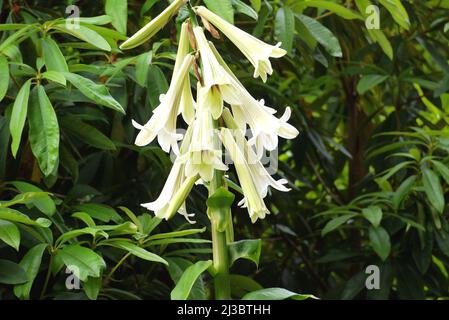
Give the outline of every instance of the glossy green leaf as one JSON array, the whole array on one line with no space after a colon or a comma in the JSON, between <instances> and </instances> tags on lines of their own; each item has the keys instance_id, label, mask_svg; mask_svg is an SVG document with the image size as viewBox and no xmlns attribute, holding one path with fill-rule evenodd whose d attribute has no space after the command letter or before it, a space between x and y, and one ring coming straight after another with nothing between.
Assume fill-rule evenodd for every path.
<instances>
[{"instance_id":1,"label":"glossy green leaf","mask_svg":"<svg viewBox=\"0 0 449 320\"><path fill-rule=\"evenodd\" d=\"M18 251L19 250L20 240L20 233L18 228L15 224L5 220L0 220L0 240L4 241L4 242Z\"/></svg>"},{"instance_id":2,"label":"glossy green leaf","mask_svg":"<svg viewBox=\"0 0 449 320\"><path fill-rule=\"evenodd\" d=\"M68 72L69 70L67 65L66 60L59 47L57 43L51 38L48 36L41 40L44 61L46 66L47 71Z\"/></svg>"},{"instance_id":3,"label":"glossy green leaf","mask_svg":"<svg viewBox=\"0 0 449 320\"><path fill-rule=\"evenodd\" d=\"M390 13L395 21L401 26L407 30L408 30L410 26L410 22L408 14L406 10L402 4L400 0L379 0L379 1Z\"/></svg>"},{"instance_id":4,"label":"glossy green leaf","mask_svg":"<svg viewBox=\"0 0 449 320\"><path fill-rule=\"evenodd\" d=\"M234 23L234 10L232 4L232 0L222 0L218 1L214 0L204 0L204 2L208 9L221 17L231 23Z\"/></svg>"},{"instance_id":5,"label":"glossy green leaf","mask_svg":"<svg viewBox=\"0 0 449 320\"><path fill-rule=\"evenodd\" d=\"M59 72L55 71L47 71L43 73L42 72L42 77L47 80L66 86L66 80L63 74Z\"/></svg>"},{"instance_id":6,"label":"glossy green leaf","mask_svg":"<svg viewBox=\"0 0 449 320\"><path fill-rule=\"evenodd\" d=\"M77 244L73 244L58 250L57 253L58 256L71 271L82 281L86 281L88 277L93 277L95 278L100 276L101 272L106 266L105 262L101 256L96 253L92 250L88 248L83 247Z\"/></svg>"},{"instance_id":7,"label":"glossy green leaf","mask_svg":"<svg viewBox=\"0 0 449 320\"><path fill-rule=\"evenodd\" d=\"M317 298L312 295L308 294L300 294L281 288L268 288L262 289L257 291L251 292L243 296L242 300L284 300L288 299L299 300L304 300L312 298L315 299Z\"/></svg>"},{"instance_id":8,"label":"glossy green leaf","mask_svg":"<svg viewBox=\"0 0 449 320\"><path fill-rule=\"evenodd\" d=\"M303 24L309 32L329 53L331 55L335 57L341 57L343 56L341 48L338 40L333 34L330 30L314 19L302 14L298 14L297 17Z\"/></svg>"},{"instance_id":9,"label":"glossy green leaf","mask_svg":"<svg viewBox=\"0 0 449 320\"><path fill-rule=\"evenodd\" d=\"M254 240L242 240L230 243L228 246L230 261L231 266L236 260L241 259L246 259L254 262L258 267L262 246L262 239L256 239Z\"/></svg>"},{"instance_id":10,"label":"glossy green leaf","mask_svg":"<svg viewBox=\"0 0 449 320\"><path fill-rule=\"evenodd\" d=\"M151 65L152 59L152 51L141 54L137 57L136 66L136 78L137 82L140 86L145 87L147 82L149 67Z\"/></svg>"},{"instance_id":11,"label":"glossy green leaf","mask_svg":"<svg viewBox=\"0 0 449 320\"><path fill-rule=\"evenodd\" d=\"M121 220L121 218L114 209L106 205L93 203L85 203L87 204L82 204L74 206L74 209L78 211L84 212L86 213L93 218L101 221L106 223L112 220L112 221L117 222Z\"/></svg>"},{"instance_id":12,"label":"glossy green leaf","mask_svg":"<svg viewBox=\"0 0 449 320\"><path fill-rule=\"evenodd\" d=\"M2 101L6 94L9 86L9 79L10 81L9 72L9 67L8 62L6 57L2 55L0 55L0 74L2 75L0 79L0 101Z\"/></svg>"},{"instance_id":13,"label":"glossy green leaf","mask_svg":"<svg viewBox=\"0 0 449 320\"><path fill-rule=\"evenodd\" d=\"M370 243L373 249L382 260L386 260L390 254L391 248L390 238L389 235L385 229L381 227L370 227L369 230L369 235Z\"/></svg>"},{"instance_id":14,"label":"glossy green leaf","mask_svg":"<svg viewBox=\"0 0 449 320\"><path fill-rule=\"evenodd\" d=\"M83 94L90 99L97 103L101 105L112 109L124 114L125 112L123 108L110 94L106 86L94 83L93 81L89 79L73 73L64 73L65 78L71 83Z\"/></svg>"},{"instance_id":15,"label":"glossy green leaf","mask_svg":"<svg viewBox=\"0 0 449 320\"><path fill-rule=\"evenodd\" d=\"M28 281L28 277L24 269L20 265L8 260L0 259L0 283L4 284L15 285L24 283Z\"/></svg>"},{"instance_id":16,"label":"glossy green leaf","mask_svg":"<svg viewBox=\"0 0 449 320\"><path fill-rule=\"evenodd\" d=\"M105 242L104 243L104 244L125 250L139 258L149 261L162 263L166 265L168 265L167 261L161 257L138 246L130 242L121 240L113 240Z\"/></svg>"},{"instance_id":17,"label":"glossy green leaf","mask_svg":"<svg viewBox=\"0 0 449 320\"><path fill-rule=\"evenodd\" d=\"M47 247L47 244L38 244L29 250L22 259L19 265L24 270L27 275L28 281L25 283L14 286L14 293L17 298L24 300L28 300L30 297L30 292L34 281L36 277L39 272L39 270L44 252Z\"/></svg>"},{"instance_id":18,"label":"glossy green leaf","mask_svg":"<svg viewBox=\"0 0 449 320\"><path fill-rule=\"evenodd\" d=\"M29 138L32 151L37 160L38 160L39 166L45 176L49 176L58 164L59 158L59 144L60 140L59 131L59 126L56 114L43 86L39 85L32 90L30 98L30 106L28 111L29 133Z\"/></svg>"},{"instance_id":19,"label":"glossy green leaf","mask_svg":"<svg viewBox=\"0 0 449 320\"><path fill-rule=\"evenodd\" d=\"M28 216L16 210L9 208L0 208L0 219L21 223L23 224L35 226L47 228L51 225L51 221L47 219L43 218L39 218L35 220L30 219Z\"/></svg>"},{"instance_id":20,"label":"glossy green leaf","mask_svg":"<svg viewBox=\"0 0 449 320\"><path fill-rule=\"evenodd\" d=\"M253 8L242 1L240 0L232 0L232 3L236 13L244 14L245 15L257 21L258 17L258 15L256 11ZM259 8L260 10L260 5Z\"/></svg>"},{"instance_id":21,"label":"glossy green leaf","mask_svg":"<svg viewBox=\"0 0 449 320\"><path fill-rule=\"evenodd\" d=\"M207 261L199 261L194 264L186 269L179 280L174 288L171 293L171 300L186 300L189 296L193 286L202 273L212 266L212 261L211 260Z\"/></svg>"},{"instance_id":22,"label":"glossy green leaf","mask_svg":"<svg viewBox=\"0 0 449 320\"><path fill-rule=\"evenodd\" d=\"M54 202L48 194L39 194L45 192L43 190L30 183L25 182L21 181L14 181L10 183L22 193L32 192L39 193L38 197L31 197L30 202L35 206L42 212L48 216L52 216L56 211L56 207Z\"/></svg>"},{"instance_id":23,"label":"glossy green leaf","mask_svg":"<svg viewBox=\"0 0 449 320\"><path fill-rule=\"evenodd\" d=\"M449 186L449 170L448 166L439 161L435 160L432 160L432 164L433 164L435 168L438 173Z\"/></svg>"},{"instance_id":24,"label":"glossy green leaf","mask_svg":"<svg viewBox=\"0 0 449 320\"><path fill-rule=\"evenodd\" d=\"M357 19L362 20L363 18L361 15L354 11L349 9L344 6L340 4L329 1L323 0L312 0L308 1L304 1L303 3L298 3L298 5L303 5L309 7L313 7L321 9L325 9L328 10L345 19L350 19L348 20Z\"/></svg>"},{"instance_id":25,"label":"glossy green leaf","mask_svg":"<svg viewBox=\"0 0 449 320\"><path fill-rule=\"evenodd\" d=\"M178 283L182 276L182 275L187 268L193 265L193 263L187 259L176 257L166 259L169 263L167 268L171 278L175 284ZM188 297L188 300L207 300L206 289L206 285L202 278L203 277L198 277L193 286Z\"/></svg>"},{"instance_id":26,"label":"glossy green leaf","mask_svg":"<svg viewBox=\"0 0 449 320\"><path fill-rule=\"evenodd\" d=\"M363 75L357 85L357 92L361 95L365 94L367 92L388 79L390 77L387 75Z\"/></svg>"},{"instance_id":27,"label":"glossy green leaf","mask_svg":"<svg viewBox=\"0 0 449 320\"><path fill-rule=\"evenodd\" d=\"M441 186L439 177L429 168L424 168L422 171L422 181L424 188L425 194L426 194L430 204L440 213L443 213L445 204L444 194Z\"/></svg>"},{"instance_id":28,"label":"glossy green leaf","mask_svg":"<svg viewBox=\"0 0 449 320\"><path fill-rule=\"evenodd\" d=\"M365 207L362 211L362 215L375 227L377 227L379 226L382 219L383 214L382 209L378 206L370 206L366 208Z\"/></svg>"},{"instance_id":29,"label":"glossy green leaf","mask_svg":"<svg viewBox=\"0 0 449 320\"><path fill-rule=\"evenodd\" d=\"M13 106L9 128L11 133L12 140L11 147L12 153L14 157L16 156L20 143L21 138L25 122L27 115L28 106L30 91L31 83L31 79L23 84L18 93Z\"/></svg>"},{"instance_id":30,"label":"glossy green leaf","mask_svg":"<svg viewBox=\"0 0 449 320\"><path fill-rule=\"evenodd\" d=\"M292 53L294 36L295 36L295 19L294 14L289 7L284 7L279 9L276 15L275 20L275 33L276 39L282 43L281 47L287 51L290 55Z\"/></svg>"},{"instance_id":31,"label":"glossy green leaf","mask_svg":"<svg viewBox=\"0 0 449 320\"><path fill-rule=\"evenodd\" d=\"M342 225L355 216L355 214L348 214L346 215L345 215L334 218L327 223L324 227L321 232L322 237L323 236L332 231L336 229Z\"/></svg>"},{"instance_id":32,"label":"glossy green leaf","mask_svg":"<svg viewBox=\"0 0 449 320\"><path fill-rule=\"evenodd\" d=\"M127 28L128 9L128 5L127 0L106 0L105 5L105 11L107 15L111 17L112 21L112 25L116 28L116 30L123 34L126 34Z\"/></svg>"},{"instance_id":33,"label":"glossy green leaf","mask_svg":"<svg viewBox=\"0 0 449 320\"><path fill-rule=\"evenodd\" d=\"M97 300L102 284L102 277L88 277L87 281L83 282L83 287L84 291L89 299L92 300Z\"/></svg>"},{"instance_id":34,"label":"glossy green leaf","mask_svg":"<svg viewBox=\"0 0 449 320\"><path fill-rule=\"evenodd\" d=\"M89 28L84 25L80 25L75 28L67 26L65 20L64 22L54 25L53 28L58 31L64 33L69 34L94 46L102 50L111 51L111 47L107 41L100 35L96 32Z\"/></svg>"},{"instance_id":35,"label":"glossy green leaf","mask_svg":"<svg viewBox=\"0 0 449 320\"><path fill-rule=\"evenodd\" d=\"M392 199L393 205L396 210L399 208L401 203L404 199L410 192L415 184L417 177L416 175L412 175L402 182L401 184L395 192Z\"/></svg>"}]
</instances>

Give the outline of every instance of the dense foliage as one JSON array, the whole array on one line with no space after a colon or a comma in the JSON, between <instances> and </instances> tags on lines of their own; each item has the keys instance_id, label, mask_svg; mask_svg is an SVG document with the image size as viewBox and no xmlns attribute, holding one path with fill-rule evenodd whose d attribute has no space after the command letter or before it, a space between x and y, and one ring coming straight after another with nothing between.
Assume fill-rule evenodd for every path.
<instances>
[{"instance_id":1,"label":"dense foliage","mask_svg":"<svg viewBox=\"0 0 449 320\"><path fill-rule=\"evenodd\" d=\"M289 55L273 62L275 72L266 84L253 79L251 67L231 43L223 41L217 46L247 89L276 108L293 107L291 123L302 132L297 139L280 144L279 176L290 180L291 193L273 193L266 202L273 214L252 225L244 209L233 206L235 239L261 238L263 247L258 267L259 241L249 260L236 261L231 270L233 295L236 299L263 287L280 287L334 299L399 299L449 297L449 225L446 201L449 189L449 63L449 0L415 1L220 0L203 3L224 18L269 43L282 42ZM189 16L184 10L150 42L125 54L118 49L119 44L167 6L167 0L68 1L9 1L0 2L0 298L91 299L167 299L184 270L199 260L208 260L212 252L204 225L209 225L205 214L207 194L199 189L187 199L188 210L197 214L198 225L189 225L181 216L162 223L138 204L157 198L171 167L170 159L156 143L140 149L133 144L136 133L130 119L145 123L169 85L180 24ZM204 299L210 295L210 277L205 273L193 285L189 298ZM366 290L366 266L379 265L381 272L380 290ZM67 290L65 265L79 268L83 290ZM81 10L80 29L68 29L66 18L75 11L72 2ZM371 4L380 8L380 29L368 29L365 22L372 18Z\"/></svg>"}]
</instances>

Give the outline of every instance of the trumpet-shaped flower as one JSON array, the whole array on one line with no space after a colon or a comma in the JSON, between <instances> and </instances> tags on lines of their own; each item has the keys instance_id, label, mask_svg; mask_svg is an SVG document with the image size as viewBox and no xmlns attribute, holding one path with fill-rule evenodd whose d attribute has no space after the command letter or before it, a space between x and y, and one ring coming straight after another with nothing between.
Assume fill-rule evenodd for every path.
<instances>
[{"instance_id":1,"label":"trumpet-shaped flower","mask_svg":"<svg viewBox=\"0 0 449 320\"><path fill-rule=\"evenodd\" d=\"M288 182L284 179L276 181L271 177L261 163L257 160L256 156L239 130L234 131L237 141L229 129L223 128L220 133L220 137L233 162L244 194L244 199L238 204L247 207L252 223L256 222L258 218L264 219L266 215L270 213L265 204L263 199L267 194L269 186L281 191L286 192L290 190L283 185Z\"/></svg>"},{"instance_id":2,"label":"trumpet-shaped flower","mask_svg":"<svg viewBox=\"0 0 449 320\"><path fill-rule=\"evenodd\" d=\"M138 46L147 41L163 28L178 11L182 5L183 5L189 0L174 0L168 7L155 18L153 19L136 33L122 44L121 43L120 49L124 50L131 49Z\"/></svg>"},{"instance_id":3,"label":"trumpet-shaped flower","mask_svg":"<svg viewBox=\"0 0 449 320\"><path fill-rule=\"evenodd\" d=\"M183 119L187 124L191 124L194 118L195 101L194 100L192 94L190 81L190 77L187 75L182 87L180 103L179 113L182 113ZM189 55L190 50L188 30L189 26L189 23L185 22L182 25L180 34L177 54L173 74L177 74L181 66L183 61L187 55Z\"/></svg>"},{"instance_id":4,"label":"trumpet-shaped flower","mask_svg":"<svg viewBox=\"0 0 449 320\"><path fill-rule=\"evenodd\" d=\"M238 99L234 92L228 75L224 67L220 64L212 50L202 28L196 26L193 30L199 51L201 56L203 81L205 89L213 91L216 98L219 93L228 104L238 103ZM220 116L218 115L214 113L213 115L216 120Z\"/></svg>"},{"instance_id":5,"label":"trumpet-shaped flower","mask_svg":"<svg viewBox=\"0 0 449 320\"><path fill-rule=\"evenodd\" d=\"M196 174L188 178L185 174L185 164L178 158L174 163L169 175L159 196L155 201L142 204L142 206L155 213L155 216L159 218L168 220L177 212L184 216L189 223L193 223L195 222L189 219L195 214L188 214L185 205L185 201L194 184L199 178ZM187 147L191 140L192 131L190 127L186 134L180 150L182 154L186 152Z\"/></svg>"},{"instance_id":6,"label":"trumpet-shaped flower","mask_svg":"<svg viewBox=\"0 0 449 320\"><path fill-rule=\"evenodd\" d=\"M198 84L198 99L197 116L193 123L192 134L192 139L187 154L183 155L182 158L186 165L186 176L190 177L198 174L202 179L204 181L211 181L214 174L214 170L228 170L228 167L221 161L222 153L219 147L215 144L214 137L216 130L214 127L211 112L211 110L216 109L216 107L208 103L214 103L214 97L209 97L215 93Z\"/></svg>"},{"instance_id":7,"label":"trumpet-shaped flower","mask_svg":"<svg viewBox=\"0 0 449 320\"><path fill-rule=\"evenodd\" d=\"M297 129L291 125L287 123L291 115L291 110L288 106L284 114L281 118L274 117L276 110L264 105L264 100L256 101L241 83L224 61L211 42L210 47L217 60L226 72L229 82L230 80L232 90L238 101L237 103L231 103L233 114L239 129L244 131L248 123L253 136L250 140L250 145L256 145L259 157L262 153L264 148L270 151L274 150L277 146L278 142L278 136L287 139L294 139L299 133Z\"/></svg>"},{"instance_id":8,"label":"trumpet-shaped flower","mask_svg":"<svg viewBox=\"0 0 449 320\"><path fill-rule=\"evenodd\" d=\"M183 61L176 74L174 74L168 92L160 97L160 105L153 111L153 115L147 123L143 126L133 121L133 125L140 131L136 139L135 144L139 146L145 146L152 142L158 136L158 142L165 152L169 152L171 147L178 154L178 148L177 141L182 140L182 135L176 133L176 124L178 112L184 108L180 107L183 84L188 76L188 73L194 59L192 55L189 54L184 57Z\"/></svg>"},{"instance_id":9,"label":"trumpet-shaped flower","mask_svg":"<svg viewBox=\"0 0 449 320\"><path fill-rule=\"evenodd\" d=\"M287 53L284 49L280 48L281 42L274 46L267 44L242 30L236 27L212 12L202 6L195 8L196 13L206 20L211 23L226 35L226 37L232 41L242 52L255 68L254 75L255 79L260 76L265 83L267 79L267 75L271 75L273 71L269 58L279 58L283 56Z\"/></svg>"}]
</instances>

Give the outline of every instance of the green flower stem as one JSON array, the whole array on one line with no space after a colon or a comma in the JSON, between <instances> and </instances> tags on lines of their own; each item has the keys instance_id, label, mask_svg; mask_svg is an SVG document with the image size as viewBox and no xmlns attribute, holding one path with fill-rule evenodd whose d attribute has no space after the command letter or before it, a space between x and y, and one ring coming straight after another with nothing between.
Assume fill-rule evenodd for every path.
<instances>
[{"instance_id":1,"label":"green flower stem","mask_svg":"<svg viewBox=\"0 0 449 320\"><path fill-rule=\"evenodd\" d=\"M227 242L229 235L228 227L224 230L218 230L219 223L216 219L221 216L222 212L214 212L214 210L223 210L223 208L214 208L208 207L208 214L211 220L211 221L213 256L213 265L215 273L214 278L215 300L231 300L231 293L229 271L229 259ZM209 196L212 196L218 189L224 185L223 176L223 171L215 170L214 177L210 183L209 190ZM220 149L220 141L217 132L214 133L214 144L216 149ZM218 122L214 120L214 128L218 129ZM233 223L232 221L228 221L228 225Z\"/></svg>"},{"instance_id":2,"label":"green flower stem","mask_svg":"<svg viewBox=\"0 0 449 320\"><path fill-rule=\"evenodd\" d=\"M231 299L230 281L229 274L229 262L227 242L227 230L221 231L217 230L218 222L213 219L221 214L219 213L214 213L213 210L221 210L214 208L208 208L211 221L213 256L213 265L215 273L214 277L215 299L220 300L227 300ZM222 186L222 172L217 170L213 180L210 185L209 195L211 196L218 188Z\"/></svg>"}]
</instances>

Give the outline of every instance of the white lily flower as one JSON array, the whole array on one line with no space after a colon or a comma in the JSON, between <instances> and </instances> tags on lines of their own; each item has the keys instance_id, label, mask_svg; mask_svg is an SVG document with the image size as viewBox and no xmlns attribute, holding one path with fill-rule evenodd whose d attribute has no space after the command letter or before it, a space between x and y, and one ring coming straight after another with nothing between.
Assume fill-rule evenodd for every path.
<instances>
[{"instance_id":1,"label":"white lily flower","mask_svg":"<svg viewBox=\"0 0 449 320\"><path fill-rule=\"evenodd\" d=\"M168 7L155 18L153 19L130 38L120 45L120 49L124 50L133 48L138 46L147 41L163 28L178 11L182 5L183 5L189 0L174 0Z\"/></svg>"},{"instance_id":2,"label":"white lily flower","mask_svg":"<svg viewBox=\"0 0 449 320\"><path fill-rule=\"evenodd\" d=\"M215 170L221 170L225 171L229 169L222 161L222 152L219 146L214 143L214 134L216 134L216 130L214 127L211 112L217 107L208 104L216 98L212 97L214 92L198 84L197 91L198 95L197 99L198 104L197 109L196 118L193 123L192 133L192 137L188 152L183 156L181 161L185 162L186 168L186 176L190 176L199 175L203 181L207 182L212 180Z\"/></svg>"},{"instance_id":3,"label":"white lily flower","mask_svg":"<svg viewBox=\"0 0 449 320\"><path fill-rule=\"evenodd\" d=\"M211 23L222 32L226 35L226 37L236 45L255 68L254 74L254 78L261 77L265 83L267 79L267 75L271 75L273 71L269 58L279 58L283 56L287 53L284 49L280 48L281 42L274 46L268 44L264 42L236 27L212 12L203 6L200 6L195 8L196 13L206 20Z\"/></svg>"},{"instance_id":4,"label":"white lily flower","mask_svg":"<svg viewBox=\"0 0 449 320\"><path fill-rule=\"evenodd\" d=\"M194 118L194 110L196 104L193 97L191 89L190 76L189 78L188 74L183 84L181 96L180 103L179 113L182 113L183 119L187 124L191 124ZM189 37L188 33L189 23L185 21L182 25L180 35L177 54L173 74L175 75L180 69L185 56L189 55L190 52Z\"/></svg>"},{"instance_id":5,"label":"white lily flower","mask_svg":"<svg viewBox=\"0 0 449 320\"><path fill-rule=\"evenodd\" d=\"M277 181L272 178L263 166L257 159L256 156L239 130L235 130L238 143L236 141L230 129L222 128L220 137L233 162L244 194L244 199L238 204L247 208L252 222L256 222L258 218L263 219L266 215L270 213L265 204L263 199L267 194L269 186L281 191L286 192L290 190L283 185L287 183L286 179L282 179Z\"/></svg>"},{"instance_id":6,"label":"white lily flower","mask_svg":"<svg viewBox=\"0 0 449 320\"><path fill-rule=\"evenodd\" d=\"M191 54L185 55L185 57L177 73L173 75L172 81L168 92L160 97L160 105L153 111L153 115L147 123L143 126L134 121L133 124L137 129L141 130L136 139L135 144L139 146L145 146L152 142L158 136L158 142L163 150L168 153L172 147L175 153L179 153L177 142L182 139L182 135L176 133L176 123L179 112L183 85L187 77L194 58Z\"/></svg>"},{"instance_id":7,"label":"white lily flower","mask_svg":"<svg viewBox=\"0 0 449 320\"><path fill-rule=\"evenodd\" d=\"M197 44L197 46L201 56L202 67L202 71L204 86L207 90L213 90L216 97L219 92L224 99L228 104L238 103L238 99L233 90L229 76L223 66L220 64L212 50L202 28L200 27L194 27L193 30ZM220 115L213 114L214 118L217 119Z\"/></svg>"},{"instance_id":8,"label":"white lily flower","mask_svg":"<svg viewBox=\"0 0 449 320\"><path fill-rule=\"evenodd\" d=\"M190 224L196 223L190 219L195 214L188 214L185 205L185 201L194 184L200 178L194 175L190 177L186 177L185 172L185 164L178 158L174 163L169 175L159 196L155 201L148 203L140 204L149 210L154 212L156 217L168 220L177 212L184 216ZM189 143L191 142L191 138L192 130L189 128L180 149L181 153L185 153Z\"/></svg>"}]
</instances>

